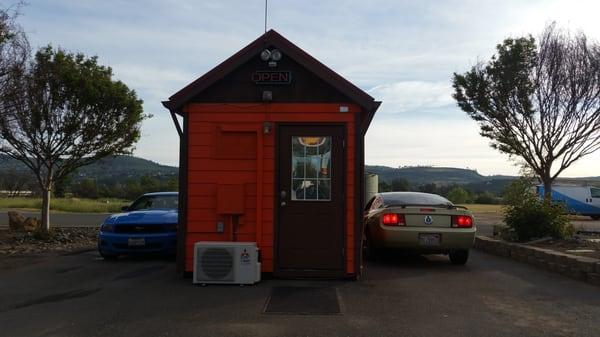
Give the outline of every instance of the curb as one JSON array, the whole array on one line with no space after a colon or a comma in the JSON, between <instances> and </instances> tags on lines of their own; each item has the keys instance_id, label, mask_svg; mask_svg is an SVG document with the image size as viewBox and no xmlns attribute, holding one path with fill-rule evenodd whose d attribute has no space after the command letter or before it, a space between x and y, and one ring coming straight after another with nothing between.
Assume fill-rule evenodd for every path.
<instances>
[{"instance_id":1,"label":"curb","mask_svg":"<svg viewBox=\"0 0 600 337\"><path fill-rule=\"evenodd\" d=\"M499 240L483 236L476 236L474 248L495 255L510 258L517 261L527 263L543 269L557 273L598 286L600 286L600 259L579 256L531 246Z\"/></svg>"}]
</instances>

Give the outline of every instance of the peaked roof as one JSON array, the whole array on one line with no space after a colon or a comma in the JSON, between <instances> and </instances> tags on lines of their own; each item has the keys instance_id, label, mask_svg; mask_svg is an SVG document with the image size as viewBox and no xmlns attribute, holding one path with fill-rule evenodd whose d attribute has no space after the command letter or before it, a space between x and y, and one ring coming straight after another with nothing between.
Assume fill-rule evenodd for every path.
<instances>
[{"instance_id":1,"label":"peaked roof","mask_svg":"<svg viewBox=\"0 0 600 337\"><path fill-rule=\"evenodd\" d=\"M264 34L208 72L183 88L170 97L168 101L162 101L163 105L171 111L179 113L184 104L225 76L257 55L267 46L274 46L279 49L288 57L292 59L359 105L363 108L366 114L362 124L365 132L381 102L376 101L368 94L338 74L272 29Z\"/></svg>"}]
</instances>

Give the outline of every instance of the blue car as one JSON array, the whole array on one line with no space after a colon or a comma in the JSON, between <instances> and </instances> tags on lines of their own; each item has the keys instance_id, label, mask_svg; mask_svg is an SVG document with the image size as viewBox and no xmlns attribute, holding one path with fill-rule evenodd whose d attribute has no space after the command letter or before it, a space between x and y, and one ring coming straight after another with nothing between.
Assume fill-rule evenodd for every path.
<instances>
[{"instance_id":1,"label":"blue car","mask_svg":"<svg viewBox=\"0 0 600 337\"><path fill-rule=\"evenodd\" d=\"M129 206L123 207L123 213L114 214L105 219L100 228L98 243L99 254L106 259L115 259L121 255L159 254L164 255L175 255L177 243L178 201L178 192L157 192L142 195Z\"/></svg>"}]
</instances>

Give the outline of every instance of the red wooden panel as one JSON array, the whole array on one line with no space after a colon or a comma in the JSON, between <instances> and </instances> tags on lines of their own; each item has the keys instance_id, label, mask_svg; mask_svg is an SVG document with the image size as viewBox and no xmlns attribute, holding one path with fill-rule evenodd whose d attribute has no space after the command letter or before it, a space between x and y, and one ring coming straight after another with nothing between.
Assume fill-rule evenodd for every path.
<instances>
[{"instance_id":1,"label":"red wooden panel","mask_svg":"<svg viewBox=\"0 0 600 337\"><path fill-rule=\"evenodd\" d=\"M269 149L272 148L274 149L275 143L274 137L270 136L271 137L264 137L263 140L263 144L264 148L268 151L272 151Z\"/></svg>"},{"instance_id":2,"label":"red wooden panel","mask_svg":"<svg viewBox=\"0 0 600 337\"><path fill-rule=\"evenodd\" d=\"M271 211L269 212L263 212L263 221L268 222L273 222L273 217L274 219L273 212ZM263 206L263 209L265 209L267 208Z\"/></svg>"},{"instance_id":3,"label":"red wooden panel","mask_svg":"<svg viewBox=\"0 0 600 337\"><path fill-rule=\"evenodd\" d=\"M312 113L333 113L353 115L360 110L359 106L354 104L338 103L267 103L263 104L249 103L238 103L234 104L228 103L189 103L184 110L190 112L190 117L200 116L204 113L227 113L243 111L247 113L253 112L257 114L268 112L273 115L279 112ZM348 112L340 113L340 106L344 106L348 108ZM199 120L194 117L194 121Z\"/></svg>"},{"instance_id":4,"label":"red wooden panel","mask_svg":"<svg viewBox=\"0 0 600 337\"><path fill-rule=\"evenodd\" d=\"M190 159L193 158L210 158L211 151L211 147L207 145L198 145L194 146L189 146L188 149L188 156Z\"/></svg>"},{"instance_id":5,"label":"red wooden panel","mask_svg":"<svg viewBox=\"0 0 600 337\"><path fill-rule=\"evenodd\" d=\"M349 257L347 260L346 268L346 272L349 274L351 274L355 273L354 258L354 250L348 250L347 253Z\"/></svg>"},{"instance_id":6,"label":"red wooden panel","mask_svg":"<svg viewBox=\"0 0 600 337\"><path fill-rule=\"evenodd\" d=\"M257 141L256 132L252 132L226 131L221 129L216 136L215 146L213 156L213 158L226 159L256 159Z\"/></svg>"},{"instance_id":7,"label":"red wooden panel","mask_svg":"<svg viewBox=\"0 0 600 337\"><path fill-rule=\"evenodd\" d=\"M187 225L187 231L189 235L189 233L206 234L215 234L216 232L216 227L217 221L190 221Z\"/></svg>"},{"instance_id":8,"label":"red wooden panel","mask_svg":"<svg viewBox=\"0 0 600 337\"><path fill-rule=\"evenodd\" d=\"M238 233L237 240L238 238L238 242L255 242L255 237L254 233L249 234L243 233Z\"/></svg>"},{"instance_id":9,"label":"red wooden panel","mask_svg":"<svg viewBox=\"0 0 600 337\"><path fill-rule=\"evenodd\" d=\"M263 221L263 237L265 237L269 235L273 235L274 231L274 227L273 229L274 223L271 221Z\"/></svg>"},{"instance_id":10,"label":"red wooden panel","mask_svg":"<svg viewBox=\"0 0 600 337\"><path fill-rule=\"evenodd\" d=\"M200 170L205 171L256 171L256 161L247 159L220 159L198 158L190 158L188 162L189 167L193 167L194 169L201 168Z\"/></svg>"},{"instance_id":11,"label":"red wooden panel","mask_svg":"<svg viewBox=\"0 0 600 337\"><path fill-rule=\"evenodd\" d=\"M197 183L204 184L209 183L222 182L234 184L243 184L256 181L256 176L255 172L238 172L234 171L228 172L215 171L211 171L193 170L190 168L188 179L189 183L195 184Z\"/></svg>"},{"instance_id":12,"label":"red wooden panel","mask_svg":"<svg viewBox=\"0 0 600 337\"><path fill-rule=\"evenodd\" d=\"M217 112L212 113L205 113L196 115L197 120L199 121L215 123L220 122L232 122L230 121L249 123L257 123L265 121L264 115L260 114L250 114L245 112L237 113L230 113L226 115L221 114Z\"/></svg>"},{"instance_id":13,"label":"red wooden panel","mask_svg":"<svg viewBox=\"0 0 600 337\"><path fill-rule=\"evenodd\" d=\"M213 195L211 196L189 196L188 199L188 208L195 209L215 209L217 204L216 199L217 198Z\"/></svg>"},{"instance_id":14,"label":"red wooden panel","mask_svg":"<svg viewBox=\"0 0 600 337\"><path fill-rule=\"evenodd\" d=\"M263 248L265 249L261 249L261 257L264 259L273 259L273 249L270 247L268 247L272 249L267 249L267 247Z\"/></svg>"},{"instance_id":15,"label":"red wooden panel","mask_svg":"<svg viewBox=\"0 0 600 337\"><path fill-rule=\"evenodd\" d=\"M196 133L194 134L189 134L188 136L189 140L188 144L189 146L208 145L212 145L214 140L214 135L210 133Z\"/></svg>"},{"instance_id":16,"label":"red wooden panel","mask_svg":"<svg viewBox=\"0 0 600 337\"><path fill-rule=\"evenodd\" d=\"M188 223L198 220L201 221L213 221L213 222L217 220L217 217L216 210L212 209L196 209L190 208L189 207L187 216L188 218Z\"/></svg>"},{"instance_id":17,"label":"red wooden panel","mask_svg":"<svg viewBox=\"0 0 600 337\"><path fill-rule=\"evenodd\" d=\"M267 235L264 231L263 233L261 243L261 247L272 247L274 244L274 240L272 232L271 232L268 234Z\"/></svg>"},{"instance_id":18,"label":"red wooden panel","mask_svg":"<svg viewBox=\"0 0 600 337\"><path fill-rule=\"evenodd\" d=\"M263 259L261 263L261 268L262 272L273 272L273 260L269 260Z\"/></svg>"},{"instance_id":19,"label":"red wooden panel","mask_svg":"<svg viewBox=\"0 0 600 337\"><path fill-rule=\"evenodd\" d=\"M219 184L217 188L217 214L244 214L244 184L239 184L231 185Z\"/></svg>"},{"instance_id":20,"label":"red wooden panel","mask_svg":"<svg viewBox=\"0 0 600 337\"><path fill-rule=\"evenodd\" d=\"M195 184L191 183L189 184L188 185L188 196L215 196L216 194L216 184Z\"/></svg>"},{"instance_id":21,"label":"red wooden panel","mask_svg":"<svg viewBox=\"0 0 600 337\"><path fill-rule=\"evenodd\" d=\"M187 233L186 244L186 248L189 249L193 249L193 247L196 242L203 241L221 241L223 240L222 236L224 236L220 233L199 233L189 232Z\"/></svg>"},{"instance_id":22,"label":"red wooden panel","mask_svg":"<svg viewBox=\"0 0 600 337\"><path fill-rule=\"evenodd\" d=\"M212 131L213 125L209 123L205 122L197 122L191 121L193 122L189 122L188 127L189 132L192 133L209 133Z\"/></svg>"},{"instance_id":23,"label":"red wooden panel","mask_svg":"<svg viewBox=\"0 0 600 337\"><path fill-rule=\"evenodd\" d=\"M272 115L273 121L284 122L345 122L352 120L352 115L337 114L331 113L315 114L310 116L310 120L306 114L290 113L280 113Z\"/></svg>"}]
</instances>

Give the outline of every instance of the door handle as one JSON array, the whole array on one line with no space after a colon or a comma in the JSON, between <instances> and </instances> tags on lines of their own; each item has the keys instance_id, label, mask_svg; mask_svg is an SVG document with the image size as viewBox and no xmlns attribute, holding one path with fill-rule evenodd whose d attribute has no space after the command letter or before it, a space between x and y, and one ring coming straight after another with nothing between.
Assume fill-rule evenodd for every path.
<instances>
[{"instance_id":1,"label":"door handle","mask_svg":"<svg viewBox=\"0 0 600 337\"><path fill-rule=\"evenodd\" d=\"M287 205L285 201L281 201L280 205L282 206L280 207L285 207Z\"/></svg>"},{"instance_id":2,"label":"door handle","mask_svg":"<svg viewBox=\"0 0 600 337\"><path fill-rule=\"evenodd\" d=\"M286 200L286 198L287 194L285 190L282 190L280 193L280 201L281 199L280 205L281 207L285 207L287 204L285 200Z\"/></svg>"}]
</instances>

